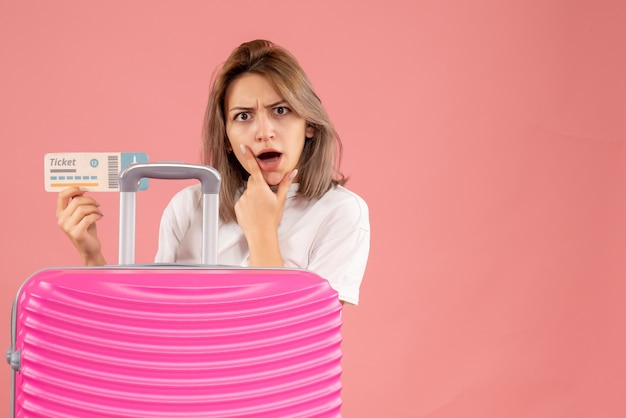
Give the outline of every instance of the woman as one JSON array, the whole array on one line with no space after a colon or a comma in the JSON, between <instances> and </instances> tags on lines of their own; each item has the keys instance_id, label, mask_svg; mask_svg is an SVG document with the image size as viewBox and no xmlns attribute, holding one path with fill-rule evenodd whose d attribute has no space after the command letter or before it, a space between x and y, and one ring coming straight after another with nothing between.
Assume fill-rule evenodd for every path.
<instances>
[{"instance_id":1,"label":"woman","mask_svg":"<svg viewBox=\"0 0 626 418\"><path fill-rule=\"evenodd\" d=\"M214 81L206 111L203 137L204 163L215 167L223 177L220 195L220 222L218 234L218 263L224 265L303 268L314 272L327 280L338 293L341 301L358 304L360 286L368 259L370 234L367 204L358 196L344 187L346 179L340 171L341 143L308 78L296 60L288 51L266 40L254 40L237 47L222 66ZM175 195L165 210L161 222L156 262L181 263L199 263L201 244L201 200L199 184L185 188ZM98 203L78 188L69 188L59 194L57 209L58 223L77 248L86 266L106 264L95 225L102 215Z\"/></svg>"}]
</instances>

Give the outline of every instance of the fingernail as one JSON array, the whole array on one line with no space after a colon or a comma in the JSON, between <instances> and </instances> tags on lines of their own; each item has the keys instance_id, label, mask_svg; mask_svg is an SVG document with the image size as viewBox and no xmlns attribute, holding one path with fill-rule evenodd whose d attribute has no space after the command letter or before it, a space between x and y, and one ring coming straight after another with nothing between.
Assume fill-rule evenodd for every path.
<instances>
[{"instance_id":1,"label":"fingernail","mask_svg":"<svg viewBox=\"0 0 626 418\"><path fill-rule=\"evenodd\" d=\"M240 147L242 154L246 154L247 152L246 147L242 144L240 144Z\"/></svg>"},{"instance_id":2,"label":"fingernail","mask_svg":"<svg viewBox=\"0 0 626 418\"><path fill-rule=\"evenodd\" d=\"M298 171L299 170L295 169L290 173L289 178L291 180L293 180L296 176L298 172Z\"/></svg>"}]
</instances>

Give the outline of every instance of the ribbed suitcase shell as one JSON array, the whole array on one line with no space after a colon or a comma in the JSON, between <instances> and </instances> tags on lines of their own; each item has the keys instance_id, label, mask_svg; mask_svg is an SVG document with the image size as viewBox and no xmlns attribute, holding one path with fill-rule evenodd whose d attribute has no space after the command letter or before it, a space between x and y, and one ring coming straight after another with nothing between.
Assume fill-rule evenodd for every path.
<instances>
[{"instance_id":1,"label":"ribbed suitcase shell","mask_svg":"<svg viewBox=\"0 0 626 418\"><path fill-rule=\"evenodd\" d=\"M148 266L55 269L43 270L30 277L19 291L13 309L13 352L20 350L20 370L14 373L14 417L21 417L324 417L340 417L341 365L341 307L336 293L325 280L306 270L202 267Z\"/></svg>"}]
</instances>

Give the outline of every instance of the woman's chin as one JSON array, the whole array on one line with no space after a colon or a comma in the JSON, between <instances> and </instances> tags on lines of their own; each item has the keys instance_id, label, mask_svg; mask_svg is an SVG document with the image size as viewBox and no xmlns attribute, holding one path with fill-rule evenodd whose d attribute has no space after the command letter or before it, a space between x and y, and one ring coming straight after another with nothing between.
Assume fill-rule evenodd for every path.
<instances>
[{"instance_id":1,"label":"woman's chin","mask_svg":"<svg viewBox=\"0 0 626 418\"><path fill-rule=\"evenodd\" d=\"M282 180L284 176L284 174L280 173L266 173L268 174L264 174L264 178L267 184L272 188L277 187L280 183Z\"/></svg>"}]
</instances>

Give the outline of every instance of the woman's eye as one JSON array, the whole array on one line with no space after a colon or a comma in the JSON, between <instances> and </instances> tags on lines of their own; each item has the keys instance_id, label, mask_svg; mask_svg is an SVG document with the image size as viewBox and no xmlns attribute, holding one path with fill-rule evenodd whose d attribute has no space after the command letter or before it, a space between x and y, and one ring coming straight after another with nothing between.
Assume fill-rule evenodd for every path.
<instances>
[{"instance_id":1,"label":"woman's eye","mask_svg":"<svg viewBox=\"0 0 626 418\"><path fill-rule=\"evenodd\" d=\"M289 113L290 109L286 107L278 107L274 109L276 114L280 115L284 115L288 113Z\"/></svg>"},{"instance_id":2,"label":"woman's eye","mask_svg":"<svg viewBox=\"0 0 626 418\"><path fill-rule=\"evenodd\" d=\"M239 114L235 115L235 120L238 121L245 121L249 119L250 117L249 113L245 112L241 112L243 113L237 113Z\"/></svg>"}]
</instances>

